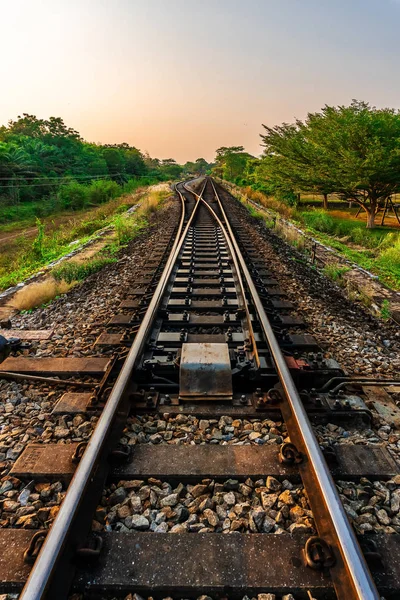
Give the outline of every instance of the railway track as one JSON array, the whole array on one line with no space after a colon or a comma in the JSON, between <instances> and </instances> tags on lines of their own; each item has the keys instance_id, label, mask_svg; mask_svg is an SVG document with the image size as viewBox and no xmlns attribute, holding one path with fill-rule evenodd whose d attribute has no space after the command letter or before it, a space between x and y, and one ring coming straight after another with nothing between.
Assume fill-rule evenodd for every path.
<instances>
[{"instance_id":1,"label":"railway track","mask_svg":"<svg viewBox=\"0 0 400 600\"><path fill-rule=\"evenodd\" d=\"M254 246L234 204L210 178L195 192L185 184L175 186L182 208L179 225L162 240L136 288L131 289L95 345L103 355L77 360L74 365L54 359L7 358L1 365L0 377L37 377L82 375L78 380L62 380L73 389L62 397L55 410L61 415L91 414L100 417L88 444L28 445L9 474L32 485L63 480L68 490L50 529L0 529L0 566L1 588L3 592L21 590L22 600L67 598L72 591L91 597L113 597L135 592L160 597L164 594L189 597L207 594L236 598L257 593L292 594L299 598L371 599L400 597L399 569L396 558L400 543L398 534L356 537L341 501L336 482L390 480L398 474L398 466L385 450L360 446L339 446L322 453L312 423L357 423L361 428L371 421L371 413L364 400L362 386L387 385L392 381L348 380L336 361L325 359L317 341L304 331L304 322L292 314L293 309ZM151 415L156 426L147 425L154 444L135 443L141 434L128 435ZM174 444L174 426L182 427L186 437L181 444ZM191 422L206 433L206 442L192 433ZM229 444L238 429L246 442Z\"/></svg>"}]
</instances>

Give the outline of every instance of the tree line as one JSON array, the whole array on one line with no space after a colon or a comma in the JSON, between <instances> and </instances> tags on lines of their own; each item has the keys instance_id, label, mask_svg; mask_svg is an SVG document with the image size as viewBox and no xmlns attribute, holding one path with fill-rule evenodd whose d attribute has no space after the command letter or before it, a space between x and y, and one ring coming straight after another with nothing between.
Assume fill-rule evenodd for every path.
<instances>
[{"instance_id":1,"label":"tree line","mask_svg":"<svg viewBox=\"0 0 400 600\"><path fill-rule=\"evenodd\" d=\"M243 146L219 147L213 164L202 158L181 165L171 158L163 159L153 158L127 143L101 145L84 141L77 131L67 126L61 117L50 117L47 121L25 113L0 128L0 208L41 201L67 208L78 209L87 204L103 202L129 188L131 183L175 180L211 173L242 185L249 185L289 204L296 204L301 193L321 193L326 209L330 193L340 200L357 203L367 213L367 227L373 227L377 213L388 199L400 190L400 112L391 108L377 109L364 102L354 100L350 106L326 106L319 112L309 113L304 121L299 120L271 127L264 125L261 137L264 150L260 158L246 153Z\"/></svg>"},{"instance_id":2,"label":"tree line","mask_svg":"<svg viewBox=\"0 0 400 600\"><path fill-rule=\"evenodd\" d=\"M353 100L350 106L326 106L319 112L309 113L304 121L298 120L291 124L285 123L272 127L264 125L261 136L264 152L259 159L245 152L242 146L219 148L216 154L216 165L213 170L215 174L234 182L249 185L290 204L295 204L301 192L322 194L324 201L324 208L328 208L328 196L333 193L338 199L358 204L367 214L367 228L374 227L376 214L393 194L400 192L400 111L390 108L378 109L365 102Z\"/></svg>"},{"instance_id":3,"label":"tree line","mask_svg":"<svg viewBox=\"0 0 400 600\"><path fill-rule=\"evenodd\" d=\"M61 117L51 117L47 120L25 113L14 120L10 120L7 126L0 126L0 208L45 199L52 199L60 201L62 208L80 209L89 197L100 202L112 197L131 181L139 181L148 182L174 180L184 177L205 174L211 165L201 158L181 166L172 158L163 159L153 158L127 143L101 145L84 141L77 131L67 126Z\"/></svg>"}]
</instances>

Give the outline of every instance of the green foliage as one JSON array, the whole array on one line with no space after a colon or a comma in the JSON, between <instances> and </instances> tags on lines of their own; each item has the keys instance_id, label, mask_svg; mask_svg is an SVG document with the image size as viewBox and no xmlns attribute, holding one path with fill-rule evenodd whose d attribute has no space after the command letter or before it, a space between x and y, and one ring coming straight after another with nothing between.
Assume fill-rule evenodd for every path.
<instances>
[{"instance_id":1,"label":"green foliage","mask_svg":"<svg viewBox=\"0 0 400 600\"><path fill-rule=\"evenodd\" d=\"M250 198L274 213L281 214L286 220L295 221L298 226L309 229L315 238L339 252L343 256L367 270L378 275L380 279L394 289L400 289L400 231L391 231L386 227L377 227L373 229L362 228L358 221L337 217L321 209L299 212L292 209L259 191L254 191L251 186L244 189L246 195L242 199ZM287 235L290 229L282 230L281 221L266 218L265 223L267 227L271 227L288 242L299 247L304 236L294 236L292 240ZM252 214L253 208L245 202L246 206Z\"/></svg>"},{"instance_id":2,"label":"green foliage","mask_svg":"<svg viewBox=\"0 0 400 600\"><path fill-rule=\"evenodd\" d=\"M324 274L332 280L338 283L343 283L343 275L351 269L348 267L342 266L338 263L329 263L325 265L323 270Z\"/></svg>"},{"instance_id":3,"label":"green foliage","mask_svg":"<svg viewBox=\"0 0 400 600\"><path fill-rule=\"evenodd\" d=\"M88 202L88 190L87 186L82 185L72 180L71 183L61 186L58 193L58 197L62 205L66 209L77 210L81 210L87 206Z\"/></svg>"},{"instance_id":4,"label":"green foliage","mask_svg":"<svg viewBox=\"0 0 400 600\"><path fill-rule=\"evenodd\" d=\"M136 237L141 230L146 227L148 223L144 217L139 218L135 218L135 215L125 215L117 214L114 219L113 222L117 237L118 245L123 245L127 243Z\"/></svg>"},{"instance_id":5,"label":"green foliage","mask_svg":"<svg viewBox=\"0 0 400 600\"><path fill-rule=\"evenodd\" d=\"M187 161L183 167L183 177L186 178L192 177L196 177L210 173L213 163L209 163L203 158L199 158L193 162Z\"/></svg>"},{"instance_id":6,"label":"green foliage","mask_svg":"<svg viewBox=\"0 0 400 600\"><path fill-rule=\"evenodd\" d=\"M248 208L249 213L255 218L261 221L264 221L265 219L265 214L258 210L254 207L255 206L249 205Z\"/></svg>"},{"instance_id":7,"label":"green foliage","mask_svg":"<svg viewBox=\"0 0 400 600\"><path fill-rule=\"evenodd\" d=\"M389 302L386 298L385 300L383 300L380 311L380 315L383 320L389 320L391 317L390 303Z\"/></svg>"},{"instance_id":8,"label":"green foliage","mask_svg":"<svg viewBox=\"0 0 400 600\"><path fill-rule=\"evenodd\" d=\"M44 256L44 249L45 237L44 226L40 219L36 217L36 224L38 229L38 233L32 244L32 250L34 257L41 260Z\"/></svg>"},{"instance_id":9,"label":"green foliage","mask_svg":"<svg viewBox=\"0 0 400 600\"><path fill-rule=\"evenodd\" d=\"M318 231L326 233L334 233L335 229L335 222L332 216L330 216L326 211L317 209L315 210L302 212L300 215L303 222L309 227Z\"/></svg>"},{"instance_id":10,"label":"green foliage","mask_svg":"<svg viewBox=\"0 0 400 600\"><path fill-rule=\"evenodd\" d=\"M106 202L113 198L114 198L121 194L122 190L120 185L118 185L115 181L107 180L105 181L99 180L93 182L88 186L87 193L87 198L89 203L94 205L98 205Z\"/></svg>"},{"instance_id":11,"label":"green foliage","mask_svg":"<svg viewBox=\"0 0 400 600\"><path fill-rule=\"evenodd\" d=\"M311 191L326 195L334 191L341 200L351 200L359 204L367 214L367 227L372 229L378 209L388 197L400 190L400 112L393 109L377 109L364 102L353 101L350 106L326 106L318 113L310 113L304 122L298 120L293 124L284 124L273 127L263 126L265 131L262 137L265 147L265 152L260 164L256 167L254 179L263 181L266 189L289 189L294 192Z\"/></svg>"},{"instance_id":12,"label":"green foliage","mask_svg":"<svg viewBox=\"0 0 400 600\"><path fill-rule=\"evenodd\" d=\"M333 216L322 209L307 210L296 214L301 223L306 225L309 229L334 236L370 249L381 248L391 248L400 238L400 232L388 232L387 228L382 227L371 229L362 228L358 222L353 220Z\"/></svg>"},{"instance_id":13,"label":"green foliage","mask_svg":"<svg viewBox=\"0 0 400 600\"><path fill-rule=\"evenodd\" d=\"M10 121L7 127L0 127L0 223L12 220L32 220L32 217L54 213L61 209L79 210L89 205L103 203L120 193L132 191L140 185L180 178L184 169L172 159L153 159L126 143L107 145L86 143L75 130L66 126L61 118L50 117L48 120L38 119L34 115L24 114L14 121ZM199 168L203 169L204 165L199 163Z\"/></svg>"},{"instance_id":14,"label":"green foliage","mask_svg":"<svg viewBox=\"0 0 400 600\"><path fill-rule=\"evenodd\" d=\"M242 181L245 175L248 161L254 158L249 154L245 152L243 146L233 146L231 147L221 147L216 150L216 163L212 170L212 173L227 180L238 183Z\"/></svg>"},{"instance_id":15,"label":"green foliage","mask_svg":"<svg viewBox=\"0 0 400 600\"><path fill-rule=\"evenodd\" d=\"M377 263L379 266L391 271L400 279L400 234L397 234L397 238L392 246L386 246L385 242L382 244L380 252L377 258Z\"/></svg>"},{"instance_id":16,"label":"green foliage","mask_svg":"<svg viewBox=\"0 0 400 600\"><path fill-rule=\"evenodd\" d=\"M83 262L77 262L71 261L52 270L52 275L57 282L64 281L69 284L75 282L81 281L105 267L107 265L117 262L117 258L106 257L101 258L96 258Z\"/></svg>"},{"instance_id":17,"label":"green foliage","mask_svg":"<svg viewBox=\"0 0 400 600\"><path fill-rule=\"evenodd\" d=\"M274 195L276 198L289 206L295 207L298 203L298 194L296 194L293 190L282 188L281 187L276 189L275 188Z\"/></svg>"},{"instance_id":18,"label":"green foliage","mask_svg":"<svg viewBox=\"0 0 400 600\"><path fill-rule=\"evenodd\" d=\"M4 205L0 198L0 224L6 224L10 226L13 223L19 222L22 224L27 223L34 227L36 217L42 218L59 211L61 208L58 198L50 197L39 201L35 201L11 205L5 202ZM5 229L3 226L2 228L3 232Z\"/></svg>"}]
</instances>

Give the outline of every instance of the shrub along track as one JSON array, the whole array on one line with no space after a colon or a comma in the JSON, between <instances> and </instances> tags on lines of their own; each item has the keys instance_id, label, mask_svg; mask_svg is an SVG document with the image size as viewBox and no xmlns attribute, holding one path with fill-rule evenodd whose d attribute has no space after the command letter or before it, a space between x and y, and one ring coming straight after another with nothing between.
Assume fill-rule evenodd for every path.
<instances>
[{"instance_id":1,"label":"shrub along track","mask_svg":"<svg viewBox=\"0 0 400 600\"><path fill-rule=\"evenodd\" d=\"M66 598L70 584L88 594L111 596L131 592L193 596L202 593L240 595L272 592L280 595L292 592L303 598L309 590L318 598L342 598L378 598L373 579L384 593L395 598L400 588L393 555L399 546L397 465L383 447L371 448L366 436L362 444L328 447L331 432L345 432L344 425L370 427L372 415L365 402L388 392L370 382L349 382L337 362L324 357L318 342L305 329L273 276L270 256L261 257L243 213L236 212L235 201L222 191L222 203L209 179L199 197L179 186L181 199L185 198L186 215L181 221L182 234L171 240L172 226L131 289L125 287L119 309L91 347L77 349L71 337L69 358L78 352L78 363L59 362L62 352L49 365L31 356L9 358L1 365L4 369L80 376L74 395L63 396L55 408L60 420L55 436L70 442L26 447L4 481L2 517L15 514L0 537L3 550L13 544L13 557L0 559L0 573L4 589L20 588L35 563L20 598ZM373 578L344 511L350 515L357 532L376 530L371 564ZM318 440L328 450L323 457L307 416L317 423ZM96 418L100 418L87 448L73 434L89 437ZM101 379L93 395L93 376ZM63 484L70 483L63 503ZM339 481L336 489L329 472ZM91 322L92 336L97 322Z\"/></svg>"}]
</instances>

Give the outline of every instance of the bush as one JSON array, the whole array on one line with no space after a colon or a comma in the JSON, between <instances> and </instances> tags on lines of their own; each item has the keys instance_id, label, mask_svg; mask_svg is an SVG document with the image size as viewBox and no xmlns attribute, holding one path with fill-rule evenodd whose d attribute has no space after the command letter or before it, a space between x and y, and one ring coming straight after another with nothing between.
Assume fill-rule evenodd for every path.
<instances>
[{"instance_id":1,"label":"bush","mask_svg":"<svg viewBox=\"0 0 400 600\"><path fill-rule=\"evenodd\" d=\"M129 204L123 203L118 206L115 212L117 213L115 214L120 214L126 212L130 207L131 209L131 204Z\"/></svg>"},{"instance_id":2,"label":"bush","mask_svg":"<svg viewBox=\"0 0 400 600\"><path fill-rule=\"evenodd\" d=\"M338 263L329 263L324 266L323 271L325 275L332 280L339 283L343 282L343 275L351 269L349 267L343 266Z\"/></svg>"},{"instance_id":3,"label":"bush","mask_svg":"<svg viewBox=\"0 0 400 600\"><path fill-rule=\"evenodd\" d=\"M58 197L63 207L74 210L78 210L83 208L87 205L88 199L88 189L87 187L76 182L72 181L72 182L59 188Z\"/></svg>"},{"instance_id":4,"label":"bush","mask_svg":"<svg viewBox=\"0 0 400 600\"><path fill-rule=\"evenodd\" d=\"M106 202L111 199L116 197L122 193L122 188L115 181L109 180L98 180L92 182L87 189L87 194L88 200L91 204L98 205Z\"/></svg>"},{"instance_id":5,"label":"bush","mask_svg":"<svg viewBox=\"0 0 400 600\"><path fill-rule=\"evenodd\" d=\"M36 259L40 259L44 258L45 241L45 237L44 226L40 219L36 217L36 224L38 228L38 233L32 244L32 251Z\"/></svg>"},{"instance_id":6,"label":"bush","mask_svg":"<svg viewBox=\"0 0 400 600\"><path fill-rule=\"evenodd\" d=\"M70 283L83 280L87 277L98 271L107 265L117 262L117 259L113 258L99 258L79 263L77 262L69 262L52 270L52 275L56 281Z\"/></svg>"},{"instance_id":7,"label":"bush","mask_svg":"<svg viewBox=\"0 0 400 600\"><path fill-rule=\"evenodd\" d=\"M325 233L334 233L335 229L335 222L333 218L325 211L321 209L316 209L311 211L301 212L300 216L306 226L318 231Z\"/></svg>"},{"instance_id":8,"label":"bush","mask_svg":"<svg viewBox=\"0 0 400 600\"><path fill-rule=\"evenodd\" d=\"M276 190L274 194L277 199L291 207L296 207L298 203L298 195L293 192L289 190Z\"/></svg>"},{"instance_id":9,"label":"bush","mask_svg":"<svg viewBox=\"0 0 400 600\"><path fill-rule=\"evenodd\" d=\"M122 245L127 243L134 238L147 223L146 218L139 219L135 219L133 215L116 215L114 219L114 225L118 244Z\"/></svg>"},{"instance_id":10,"label":"bush","mask_svg":"<svg viewBox=\"0 0 400 600\"><path fill-rule=\"evenodd\" d=\"M400 236L399 236L393 246L385 248L381 251L380 255L377 260L378 264L383 266L390 270L398 277L400 277Z\"/></svg>"}]
</instances>

